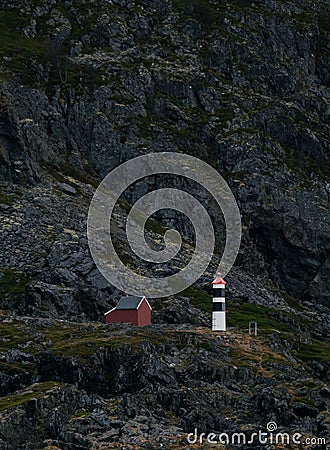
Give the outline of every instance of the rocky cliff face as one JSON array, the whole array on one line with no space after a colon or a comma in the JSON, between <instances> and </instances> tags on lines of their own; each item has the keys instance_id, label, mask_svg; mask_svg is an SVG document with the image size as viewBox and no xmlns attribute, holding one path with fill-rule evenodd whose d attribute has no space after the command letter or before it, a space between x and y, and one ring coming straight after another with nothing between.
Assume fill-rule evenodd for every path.
<instances>
[{"instance_id":1,"label":"rocky cliff face","mask_svg":"<svg viewBox=\"0 0 330 450\"><path fill-rule=\"evenodd\" d=\"M161 444L184 447L183 434L198 425L203 432L264 425L275 418L281 426L293 426L325 435L327 392L324 382L327 375L330 247L329 207L324 186L330 176L329 153L329 22L327 1L263 2L246 0L218 1L78 0L3 1L0 10L1 39L0 44L0 287L3 340L1 363L2 397L23 389L2 402L1 448L47 448L47 444L64 448L113 448L132 445L153 449ZM243 241L236 265L228 276L229 320L233 330L228 342L211 337L206 328L210 321L210 294L206 292L218 257L214 258L206 274L195 286L175 298L153 302L155 323L163 330L164 342L158 338L157 326L131 342L131 329L111 330L55 320L81 322L98 321L121 295L102 278L90 257L86 236L86 219L89 202L99 181L112 169L133 156L160 151L184 152L205 160L222 174L234 193L242 214ZM147 187L139 185L120 202L115 219L117 248L122 260L132 262L123 226L128 208ZM187 237L187 258L193 234L182 220L165 212L157 217L165 226L175 224ZM66 340L74 347L87 334L88 352L81 358L56 347ZM262 336L255 342L246 337L247 321L258 319ZM147 189L170 185L172 178L150 178ZM160 225L152 222L146 233L150 240L159 241ZM207 204L210 200L195 186L181 184ZM183 328L184 342L173 337L183 323L194 331ZM181 261L173 261L164 271L178 269ZM26 330L26 344L14 336Z\"/></svg>"},{"instance_id":2,"label":"rocky cliff face","mask_svg":"<svg viewBox=\"0 0 330 450\"><path fill-rule=\"evenodd\" d=\"M38 3L20 1L3 7L0 18L5 31L1 51L1 176L4 181L21 185L43 181L54 171L96 181L120 163L134 156L152 151L182 151L202 158L215 166L226 178L236 195L244 220L248 249L254 249L249 261L245 250L242 265L254 272L261 272L293 296L324 304L330 302L325 277L329 267L329 218L324 183L329 175L328 82L328 38L329 24L325 2L296 3L210 2L86 2L82 8L75 1Z\"/></svg>"}]
</instances>

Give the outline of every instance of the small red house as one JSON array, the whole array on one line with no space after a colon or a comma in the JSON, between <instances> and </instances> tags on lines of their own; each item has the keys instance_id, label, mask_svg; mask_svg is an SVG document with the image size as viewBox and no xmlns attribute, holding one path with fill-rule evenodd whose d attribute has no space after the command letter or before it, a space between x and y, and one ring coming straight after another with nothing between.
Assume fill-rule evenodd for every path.
<instances>
[{"instance_id":1,"label":"small red house","mask_svg":"<svg viewBox=\"0 0 330 450\"><path fill-rule=\"evenodd\" d=\"M146 298L147 297L128 296L121 298L116 307L113 308L104 314L105 316L105 322L106 324L122 322L123 323L129 323L138 326L143 326L151 324L151 313L152 309Z\"/></svg>"}]
</instances>

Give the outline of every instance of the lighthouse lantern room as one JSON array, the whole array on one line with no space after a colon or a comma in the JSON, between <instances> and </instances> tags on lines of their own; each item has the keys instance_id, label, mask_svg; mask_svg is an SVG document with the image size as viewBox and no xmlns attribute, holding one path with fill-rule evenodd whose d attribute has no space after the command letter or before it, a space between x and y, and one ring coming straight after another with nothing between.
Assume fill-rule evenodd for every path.
<instances>
[{"instance_id":1,"label":"lighthouse lantern room","mask_svg":"<svg viewBox=\"0 0 330 450\"><path fill-rule=\"evenodd\" d=\"M212 331L226 331L226 314L225 291L225 287L226 283L221 277L220 273L217 273L215 278L212 283L213 287L213 299L212 322Z\"/></svg>"}]
</instances>

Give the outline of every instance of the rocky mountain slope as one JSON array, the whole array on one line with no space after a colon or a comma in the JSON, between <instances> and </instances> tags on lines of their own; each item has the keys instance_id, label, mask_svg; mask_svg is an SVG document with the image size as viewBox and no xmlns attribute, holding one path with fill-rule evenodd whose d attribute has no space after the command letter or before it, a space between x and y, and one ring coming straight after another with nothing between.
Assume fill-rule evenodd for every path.
<instances>
[{"instance_id":1,"label":"rocky mountain slope","mask_svg":"<svg viewBox=\"0 0 330 450\"><path fill-rule=\"evenodd\" d=\"M325 437L330 430L328 413L329 331L330 210L324 185L330 179L329 150L329 1L278 1L154 0L66 0L1 1L0 10L1 37L0 42L0 380L0 449L200 448L187 442L187 432L255 432L275 420L280 430ZM102 325L103 315L122 295L105 281L91 259L86 234L87 209L96 186L110 170L134 156L161 151L181 152L197 156L217 169L230 185L241 211L243 228L242 245L235 266L228 276L228 334L218 336L210 332L211 280L220 255L216 254L203 278L178 296L152 301L154 325L145 329ZM207 206L212 200L194 184L167 177L150 177L147 184L139 183L120 200L114 219L116 248L123 261L146 274L153 268L132 257L125 235L125 219L132 203L148 190L173 185L185 188ZM177 270L192 251L193 233L182 217L166 210L147 223L147 239L159 244L165 227L174 225L186 236L182 256L161 269L166 273ZM250 320L258 321L259 337L249 337L246 329ZM221 224L221 213L210 210L215 223ZM218 241L224 238L219 224Z\"/></svg>"}]
</instances>

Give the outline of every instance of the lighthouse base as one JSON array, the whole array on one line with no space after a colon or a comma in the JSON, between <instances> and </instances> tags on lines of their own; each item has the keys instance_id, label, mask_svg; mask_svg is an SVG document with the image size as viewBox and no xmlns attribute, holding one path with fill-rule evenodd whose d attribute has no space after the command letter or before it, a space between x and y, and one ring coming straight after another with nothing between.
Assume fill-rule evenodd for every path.
<instances>
[{"instance_id":1,"label":"lighthouse base","mask_svg":"<svg viewBox=\"0 0 330 450\"><path fill-rule=\"evenodd\" d=\"M213 312L212 315L212 331L226 331L226 319L225 312Z\"/></svg>"}]
</instances>

